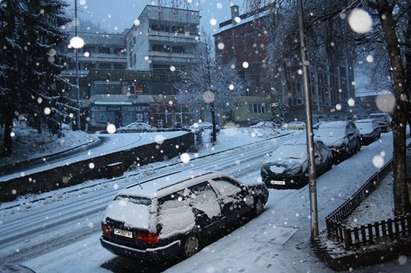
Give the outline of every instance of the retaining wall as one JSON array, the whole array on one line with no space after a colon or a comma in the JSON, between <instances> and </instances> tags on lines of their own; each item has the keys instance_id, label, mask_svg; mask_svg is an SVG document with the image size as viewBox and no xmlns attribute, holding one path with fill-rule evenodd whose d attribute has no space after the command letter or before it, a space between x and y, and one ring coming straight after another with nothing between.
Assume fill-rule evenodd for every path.
<instances>
[{"instance_id":1,"label":"retaining wall","mask_svg":"<svg viewBox=\"0 0 411 273\"><path fill-rule=\"evenodd\" d=\"M24 176L6 181L0 183L0 202L12 201L21 195L45 192L78 184L91 179L110 178L120 176L132 165L143 165L154 162L161 161L177 156L182 153L186 152L194 143L194 135L188 131L186 134L173 138L167 139L160 145L156 143L151 143L133 148L80 161L66 165L32 174L28 176ZM90 162L94 164L94 168L89 167Z\"/></svg>"}]
</instances>

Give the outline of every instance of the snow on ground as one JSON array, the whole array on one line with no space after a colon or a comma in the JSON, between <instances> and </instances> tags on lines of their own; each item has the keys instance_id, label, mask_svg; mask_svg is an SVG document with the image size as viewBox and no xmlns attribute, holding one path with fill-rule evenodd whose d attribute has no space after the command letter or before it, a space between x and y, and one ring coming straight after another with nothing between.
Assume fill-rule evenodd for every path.
<instances>
[{"instance_id":1,"label":"snow on ground","mask_svg":"<svg viewBox=\"0 0 411 273\"><path fill-rule=\"evenodd\" d=\"M157 264L145 266L127 259L116 257L101 247L98 241L98 234L94 234L84 239L65 246L23 263L40 273L59 272L157 272L163 271L183 273L188 272L214 273L227 272L314 272L318 273L327 272L333 272L315 257L309 246L309 201L308 188L298 190L270 190L270 196L266 211L262 215L201 250L198 254L175 265L171 264L162 267ZM341 163L325 174L318 178L318 192L319 218L322 230L324 227L324 217L340 204L351 194L360 187L363 182L377 170L372 161L373 157L385 153L385 163L392 157L392 134L386 134L378 141L362 149L360 153ZM402 261L400 266L395 262L370 267L355 272L410 272L411 264ZM258 166L240 178L245 181L260 180Z\"/></svg>"},{"instance_id":2,"label":"snow on ground","mask_svg":"<svg viewBox=\"0 0 411 273\"><path fill-rule=\"evenodd\" d=\"M212 130L204 130L202 137L204 145L199 151L199 155L202 155L221 151L245 145L283 134L290 133L290 131L284 130L279 131L275 131L270 127L267 126L263 127L237 127L227 128L221 129L219 134L217 136L217 143L213 146L211 142L211 136Z\"/></svg>"},{"instance_id":3,"label":"snow on ground","mask_svg":"<svg viewBox=\"0 0 411 273\"><path fill-rule=\"evenodd\" d=\"M42 133L38 133L36 130L26 127L19 126L14 130L13 147L12 155L7 157L0 158L0 166L3 166L28 160L45 157L73 149L93 142L97 140L96 136L88 134L82 131L62 130L63 136L59 138L57 135L51 135L47 130Z\"/></svg>"},{"instance_id":4,"label":"snow on ground","mask_svg":"<svg viewBox=\"0 0 411 273\"><path fill-rule=\"evenodd\" d=\"M6 175L0 177L0 182L9 180L24 175L29 175L33 173L65 165L103 155L129 149L143 145L155 142L160 136L164 139L173 138L187 133L183 131L175 131L177 132L135 133L131 133L107 135L99 135L103 142L102 144L85 151L68 156L63 159L59 159L48 161L43 164L32 167L28 167L27 169L19 170L19 172Z\"/></svg>"},{"instance_id":5,"label":"snow on ground","mask_svg":"<svg viewBox=\"0 0 411 273\"><path fill-rule=\"evenodd\" d=\"M394 217L393 211L394 207L393 196L393 177L391 172L381 182L377 189L368 196L353 213L347 220L347 224L354 226L359 225L368 224L379 221Z\"/></svg>"}]
</instances>

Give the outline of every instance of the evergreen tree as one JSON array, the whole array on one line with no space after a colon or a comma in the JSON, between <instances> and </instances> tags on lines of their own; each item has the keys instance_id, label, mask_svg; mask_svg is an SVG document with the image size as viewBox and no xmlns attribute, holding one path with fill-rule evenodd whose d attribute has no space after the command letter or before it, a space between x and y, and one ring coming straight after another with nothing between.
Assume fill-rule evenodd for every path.
<instances>
[{"instance_id":1,"label":"evergreen tree","mask_svg":"<svg viewBox=\"0 0 411 273\"><path fill-rule=\"evenodd\" d=\"M58 87L61 81L58 75L64 67L60 64L64 60L57 55L57 45L66 38L60 27L70 22L64 15L64 9L67 5L61 0L3 0L0 5L1 31L0 46L1 50L0 55L0 93L1 99L0 122L4 126L3 151L6 155L11 152L13 119L22 118L27 120L28 124L38 129L46 127L55 133L60 129L59 125L64 109L59 101L65 93Z\"/></svg>"}]
</instances>

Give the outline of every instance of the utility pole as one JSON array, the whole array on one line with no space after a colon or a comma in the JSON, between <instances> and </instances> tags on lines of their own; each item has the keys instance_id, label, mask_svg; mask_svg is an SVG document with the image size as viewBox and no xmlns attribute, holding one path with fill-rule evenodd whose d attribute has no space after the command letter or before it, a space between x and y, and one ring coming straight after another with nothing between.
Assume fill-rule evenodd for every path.
<instances>
[{"instance_id":1,"label":"utility pole","mask_svg":"<svg viewBox=\"0 0 411 273\"><path fill-rule=\"evenodd\" d=\"M311 240L318 238L319 234L318 223L318 214L317 197L315 166L315 150L313 138L312 110L311 101L311 96L309 88L308 79L308 62L306 54L306 50L304 30L304 11L303 4L302 0L298 0L298 17L299 25L300 47L302 64L303 74L304 88L305 100L306 122L307 153L309 157L309 174L308 172L309 180L310 208L311 230Z\"/></svg>"},{"instance_id":2,"label":"utility pole","mask_svg":"<svg viewBox=\"0 0 411 273\"><path fill-rule=\"evenodd\" d=\"M80 95L80 90L79 69L78 48L75 48L75 56L76 70L75 74L76 76L76 88L77 98L78 112L76 122L76 127L79 131L81 128L81 119L80 115L81 115ZM79 24L78 17L78 11L77 0L75 0L75 37L78 37L78 22Z\"/></svg>"},{"instance_id":3,"label":"utility pole","mask_svg":"<svg viewBox=\"0 0 411 273\"><path fill-rule=\"evenodd\" d=\"M213 145L216 144L217 140L216 124L215 105L214 101L213 100L210 104L211 117L212 121L212 141ZM208 86L209 90L208 91L212 92L211 73L211 64L209 48L207 41L206 42L207 66L208 82Z\"/></svg>"}]
</instances>

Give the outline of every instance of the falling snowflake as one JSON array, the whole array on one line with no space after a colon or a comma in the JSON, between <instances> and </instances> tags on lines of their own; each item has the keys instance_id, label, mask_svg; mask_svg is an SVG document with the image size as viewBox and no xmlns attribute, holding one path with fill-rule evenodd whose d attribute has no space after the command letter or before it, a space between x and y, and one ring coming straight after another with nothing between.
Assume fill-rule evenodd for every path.
<instances>
[{"instance_id":1,"label":"falling snowflake","mask_svg":"<svg viewBox=\"0 0 411 273\"><path fill-rule=\"evenodd\" d=\"M165 137L163 135L159 134L155 136L154 141L158 144L160 145L164 143L165 139Z\"/></svg>"},{"instance_id":2,"label":"falling snowflake","mask_svg":"<svg viewBox=\"0 0 411 273\"><path fill-rule=\"evenodd\" d=\"M384 166L384 158L380 155L375 155L372 160L373 165L377 168L380 169Z\"/></svg>"},{"instance_id":3,"label":"falling snowflake","mask_svg":"<svg viewBox=\"0 0 411 273\"><path fill-rule=\"evenodd\" d=\"M374 62L374 57L372 55L368 55L366 58L367 62L370 63Z\"/></svg>"},{"instance_id":4,"label":"falling snowflake","mask_svg":"<svg viewBox=\"0 0 411 273\"><path fill-rule=\"evenodd\" d=\"M189 163L191 159L189 154L188 153L184 153L180 155L180 160L183 162L181 163L187 164Z\"/></svg>"},{"instance_id":5,"label":"falling snowflake","mask_svg":"<svg viewBox=\"0 0 411 273\"><path fill-rule=\"evenodd\" d=\"M220 42L217 44L217 46L219 50L223 50L225 47L224 43Z\"/></svg>"},{"instance_id":6,"label":"falling snowflake","mask_svg":"<svg viewBox=\"0 0 411 273\"><path fill-rule=\"evenodd\" d=\"M107 132L110 134L114 134L116 131L116 126L114 124L108 123L107 127L106 128Z\"/></svg>"},{"instance_id":7,"label":"falling snowflake","mask_svg":"<svg viewBox=\"0 0 411 273\"><path fill-rule=\"evenodd\" d=\"M337 111L341 111L342 107L342 105L341 104L337 104L335 107L335 108Z\"/></svg>"},{"instance_id":8,"label":"falling snowflake","mask_svg":"<svg viewBox=\"0 0 411 273\"><path fill-rule=\"evenodd\" d=\"M46 115L50 115L51 113L51 109L49 107L45 107L44 110L44 114Z\"/></svg>"},{"instance_id":9,"label":"falling snowflake","mask_svg":"<svg viewBox=\"0 0 411 273\"><path fill-rule=\"evenodd\" d=\"M170 67L170 71L173 72L175 72L176 71L176 67L172 65Z\"/></svg>"},{"instance_id":10,"label":"falling snowflake","mask_svg":"<svg viewBox=\"0 0 411 273\"><path fill-rule=\"evenodd\" d=\"M235 89L235 88L234 84L230 84L229 86L229 90L231 90L231 91Z\"/></svg>"},{"instance_id":11,"label":"falling snowflake","mask_svg":"<svg viewBox=\"0 0 411 273\"><path fill-rule=\"evenodd\" d=\"M355 100L352 98L350 98L347 102L350 107L354 107L355 105Z\"/></svg>"},{"instance_id":12,"label":"falling snowflake","mask_svg":"<svg viewBox=\"0 0 411 273\"><path fill-rule=\"evenodd\" d=\"M245 61L242 63L242 67L246 69L249 67L249 63Z\"/></svg>"},{"instance_id":13,"label":"falling snowflake","mask_svg":"<svg viewBox=\"0 0 411 273\"><path fill-rule=\"evenodd\" d=\"M362 9L356 8L350 13L348 20L349 24L353 31L358 33L360 34L364 34L370 32L372 29L373 22L371 17L368 12Z\"/></svg>"},{"instance_id":14,"label":"falling snowflake","mask_svg":"<svg viewBox=\"0 0 411 273\"><path fill-rule=\"evenodd\" d=\"M84 41L81 37L77 36L70 38L70 46L75 49L79 49L84 47L85 42Z\"/></svg>"},{"instance_id":15,"label":"falling snowflake","mask_svg":"<svg viewBox=\"0 0 411 273\"><path fill-rule=\"evenodd\" d=\"M387 91L382 91L384 92L379 93L377 97L376 98L376 105L379 110L383 112L388 113L393 112L396 105L396 100L394 96L391 92Z\"/></svg>"},{"instance_id":16,"label":"falling snowflake","mask_svg":"<svg viewBox=\"0 0 411 273\"><path fill-rule=\"evenodd\" d=\"M216 26L217 25L217 21L216 18L211 18L210 21L209 20L211 26Z\"/></svg>"},{"instance_id":17,"label":"falling snowflake","mask_svg":"<svg viewBox=\"0 0 411 273\"><path fill-rule=\"evenodd\" d=\"M89 163L89 168L92 169L96 168L95 167L95 164L92 162Z\"/></svg>"}]
</instances>

